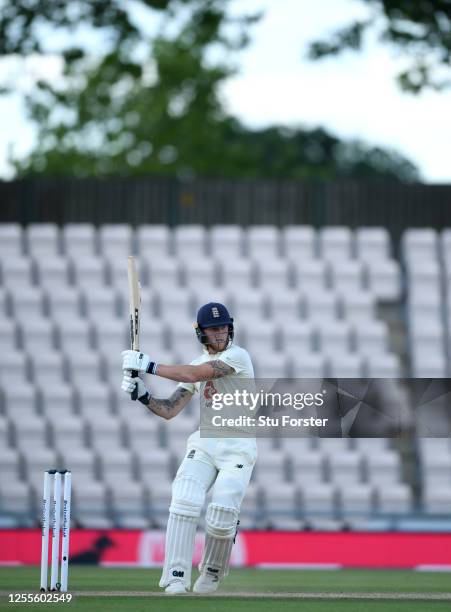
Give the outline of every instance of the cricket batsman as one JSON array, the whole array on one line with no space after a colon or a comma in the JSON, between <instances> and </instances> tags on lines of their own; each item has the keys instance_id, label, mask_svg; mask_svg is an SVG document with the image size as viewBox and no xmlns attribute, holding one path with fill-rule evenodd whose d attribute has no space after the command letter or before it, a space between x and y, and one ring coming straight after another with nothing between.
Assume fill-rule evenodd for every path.
<instances>
[{"instance_id":1,"label":"cricket batsman","mask_svg":"<svg viewBox=\"0 0 451 612\"><path fill-rule=\"evenodd\" d=\"M195 533L206 494L212 486L212 500L206 510L205 545L199 569L200 575L193 587L194 593L215 593L221 580L228 574L229 562L237 527L239 512L257 456L256 438L201 438L198 429L188 437L185 456L180 465L173 483L166 534L164 567L159 584L168 594L185 594L190 588ZM204 305L199 309L195 326L197 337L202 345L202 354L187 365L163 365L152 361L149 356L138 351L127 350L123 352L123 376L122 389L130 395L138 385L138 398L149 410L166 419L171 419L181 412L196 391L206 400L216 393L235 393L236 378L254 378L254 373L251 358L246 350L233 343L234 331L233 320L224 304L212 302ZM131 370L145 372L179 382L175 392L167 399L153 398L141 378L131 378Z\"/></svg>"}]
</instances>

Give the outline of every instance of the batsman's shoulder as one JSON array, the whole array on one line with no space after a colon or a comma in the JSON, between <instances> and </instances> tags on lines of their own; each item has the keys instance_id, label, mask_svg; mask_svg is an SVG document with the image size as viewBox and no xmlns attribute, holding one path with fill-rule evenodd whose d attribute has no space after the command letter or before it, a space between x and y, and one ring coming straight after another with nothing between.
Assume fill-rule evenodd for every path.
<instances>
[{"instance_id":1,"label":"batsman's shoulder","mask_svg":"<svg viewBox=\"0 0 451 612\"><path fill-rule=\"evenodd\" d=\"M251 356L247 350L240 346L233 343L223 354L224 356L224 360L232 366L237 372L246 372L253 375L253 369Z\"/></svg>"},{"instance_id":2,"label":"batsman's shoulder","mask_svg":"<svg viewBox=\"0 0 451 612\"><path fill-rule=\"evenodd\" d=\"M225 352L226 353L233 356L245 359L250 359L250 355L246 349L236 344L232 344Z\"/></svg>"}]
</instances>

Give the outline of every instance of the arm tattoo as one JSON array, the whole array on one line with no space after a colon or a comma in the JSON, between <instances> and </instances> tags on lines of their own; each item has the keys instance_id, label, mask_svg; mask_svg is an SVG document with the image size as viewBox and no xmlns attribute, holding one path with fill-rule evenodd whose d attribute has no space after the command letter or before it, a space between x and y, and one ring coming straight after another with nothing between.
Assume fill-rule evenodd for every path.
<instances>
[{"instance_id":1,"label":"arm tattoo","mask_svg":"<svg viewBox=\"0 0 451 612\"><path fill-rule=\"evenodd\" d=\"M212 379L220 378L233 373L234 369L221 360L214 360L208 363L212 366L213 372Z\"/></svg>"},{"instance_id":2,"label":"arm tattoo","mask_svg":"<svg viewBox=\"0 0 451 612\"><path fill-rule=\"evenodd\" d=\"M172 416L173 413L177 414L188 403L192 396L191 392L187 389L180 387L173 392L170 398L166 399L155 398L151 396L149 399L148 408L160 416Z\"/></svg>"}]
</instances>

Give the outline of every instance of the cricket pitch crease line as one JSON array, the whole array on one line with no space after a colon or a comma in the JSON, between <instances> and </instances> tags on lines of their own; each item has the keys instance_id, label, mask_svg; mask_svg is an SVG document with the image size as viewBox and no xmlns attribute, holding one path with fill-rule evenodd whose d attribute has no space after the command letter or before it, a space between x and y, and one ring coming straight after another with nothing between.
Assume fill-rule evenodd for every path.
<instances>
[{"instance_id":1,"label":"cricket pitch crease line","mask_svg":"<svg viewBox=\"0 0 451 612\"><path fill-rule=\"evenodd\" d=\"M301 592L297 593L289 592L251 592L247 591L237 592L220 592L210 595L199 595L189 592L179 597L220 598L267 599L307 599L330 600L341 599L364 600L400 600L423 601L451 601L451 593L416 593L364 592L360 593L356 592ZM76 597L172 597L164 592L132 591L69 591ZM4 595L8 593L4 591L0 594Z\"/></svg>"}]
</instances>

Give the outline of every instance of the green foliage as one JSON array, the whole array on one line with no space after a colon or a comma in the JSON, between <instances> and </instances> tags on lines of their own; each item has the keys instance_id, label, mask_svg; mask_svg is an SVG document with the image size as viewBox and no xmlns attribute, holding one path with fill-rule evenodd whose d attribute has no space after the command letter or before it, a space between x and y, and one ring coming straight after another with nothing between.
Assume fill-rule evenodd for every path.
<instances>
[{"instance_id":1,"label":"green foliage","mask_svg":"<svg viewBox=\"0 0 451 612\"><path fill-rule=\"evenodd\" d=\"M413 93L418 93L427 88L441 90L451 86L451 0L423 0L419 1L401 0L362 0L370 7L372 15L368 20L354 22L334 32L328 39L315 41L309 47L309 57L314 60L336 55L346 50L360 51L367 37L371 32L376 31L380 39L402 53L408 60L408 67L397 76L398 83L403 90Z\"/></svg>"},{"instance_id":2,"label":"green foliage","mask_svg":"<svg viewBox=\"0 0 451 612\"><path fill-rule=\"evenodd\" d=\"M249 42L249 31L260 15L231 16L228 12L228 0L136 0L132 3L115 0L15 0L0 13L0 57L58 54L63 73L59 79L42 77L26 95L26 106L29 117L38 129L37 144L28 156L11 159L18 176L43 174L57 176L154 175L298 178L332 178L338 176L381 176L412 180L417 179L417 171L411 163L393 153L370 148L360 143L345 143L323 130L284 129L277 126L257 131L247 129L224 111L218 88L235 70L233 58Z\"/></svg>"}]
</instances>

